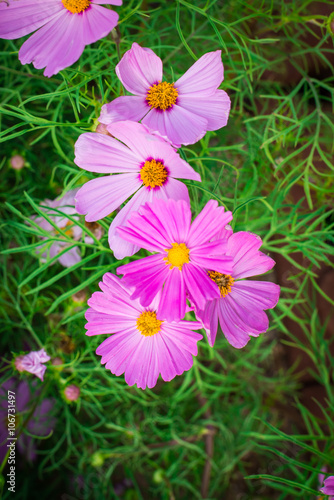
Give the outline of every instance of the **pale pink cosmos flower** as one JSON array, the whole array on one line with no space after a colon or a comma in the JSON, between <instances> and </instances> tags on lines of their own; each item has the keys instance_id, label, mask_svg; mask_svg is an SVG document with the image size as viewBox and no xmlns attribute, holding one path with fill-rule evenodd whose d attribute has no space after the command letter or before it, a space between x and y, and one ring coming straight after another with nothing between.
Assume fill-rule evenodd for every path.
<instances>
[{"instance_id":1,"label":"pale pink cosmos flower","mask_svg":"<svg viewBox=\"0 0 334 500\"><path fill-rule=\"evenodd\" d=\"M206 269L214 268L223 273L230 273L232 269L232 257L224 255L226 248L226 241L221 239L211 242L216 233L232 219L232 212L224 212L224 207L218 207L217 201L211 199L191 224L190 204L184 201L164 200L157 200L141 207L138 213L133 213L126 226L122 226L117 229L121 237L155 254L119 267L116 272L123 275L125 284L135 287L135 291L132 296L133 299L139 298L142 305L147 307L162 290L157 310L159 320L178 321L184 317L186 310L186 302L187 296L199 308L204 308L207 300L220 297L219 290L206 273Z\"/></svg>"},{"instance_id":2,"label":"pale pink cosmos flower","mask_svg":"<svg viewBox=\"0 0 334 500\"><path fill-rule=\"evenodd\" d=\"M275 261L263 253L259 251L263 241L258 235L247 232L237 232L233 234L231 228L227 227L220 231L213 239L222 238L227 241L226 254L233 259L233 268L231 273L223 273L214 266L207 266L207 274L220 293L220 297L213 300L208 300L204 308L195 308L196 318L202 321L207 333L209 344L213 347L215 340L219 322L222 330L229 343L236 348L242 348L247 344L251 336L257 337L261 333L266 332L269 326L268 318L264 310L272 308L278 303L280 288L277 284L266 281L259 281L247 280L246 278L267 272L275 265Z\"/></svg>"},{"instance_id":3,"label":"pale pink cosmos flower","mask_svg":"<svg viewBox=\"0 0 334 500\"><path fill-rule=\"evenodd\" d=\"M85 133L80 136L75 146L75 163L80 167L86 170L110 175L94 179L86 183L76 194L76 209L79 214L86 214L86 221L96 221L108 215L116 209L131 196L132 197L114 219L109 230L109 244L117 259L122 259L126 256L131 256L139 250L140 246L124 239L118 235L116 231L118 226L126 224L129 216L147 202L159 199L166 199L184 200L189 204L189 196L187 186L175 178L201 181L200 176L178 154L172 146L157 134L153 134L143 125L135 122L125 121L107 126L107 130L113 137L97 133Z\"/></svg>"},{"instance_id":4,"label":"pale pink cosmos flower","mask_svg":"<svg viewBox=\"0 0 334 500\"><path fill-rule=\"evenodd\" d=\"M143 307L137 299L131 299L133 289L125 286L122 280L110 273L106 273L99 285L102 292L95 292L88 301L89 308L86 312L86 318L88 322L86 326L88 336L108 334L113 333L97 349L96 353L102 356L101 363L114 374L118 376L124 373L126 383L131 386L135 384L142 389L155 387L160 373L163 381L169 381L191 368L193 364L193 356L197 356L197 343L203 336L193 331L201 328L200 322L182 321L178 323L157 320L158 295L148 307Z\"/></svg>"},{"instance_id":5,"label":"pale pink cosmos flower","mask_svg":"<svg viewBox=\"0 0 334 500\"><path fill-rule=\"evenodd\" d=\"M209 52L196 61L185 74L174 83L162 82L163 65L161 60L151 49L140 47L137 43L133 43L132 48L126 52L116 68L117 75L124 86L134 96L121 96L103 106L99 119L100 123L108 124L118 121L127 120L140 121L153 130L157 130L163 136L167 136L175 146L193 144L203 137L207 131L219 129L227 124L230 108L230 100L226 92L218 89L224 77L224 70L221 58L221 51Z\"/></svg>"},{"instance_id":6,"label":"pale pink cosmos flower","mask_svg":"<svg viewBox=\"0 0 334 500\"><path fill-rule=\"evenodd\" d=\"M42 363L45 363L51 359L46 352L44 348L38 351L32 351L25 355L21 355L16 357L14 362L16 369L20 372L26 371L37 376L41 380L43 381L44 375L46 370L46 366Z\"/></svg>"},{"instance_id":7,"label":"pale pink cosmos flower","mask_svg":"<svg viewBox=\"0 0 334 500\"><path fill-rule=\"evenodd\" d=\"M122 5L122 0L9 0L0 4L0 38L7 39L15 39L20 38L35 31L33 35L23 44L19 52L19 59L22 64L33 63L36 69L45 68L44 75L50 77L76 62L81 55L86 45L90 44L106 36L117 24L119 15L99 4Z\"/></svg>"},{"instance_id":8,"label":"pale pink cosmos flower","mask_svg":"<svg viewBox=\"0 0 334 500\"><path fill-rule=\"evenodd\" d=\"M68 236L72 238L73 242L80 240L82 236L82 228L71 221L66 215L70 215L75 221L80 219L74 207L74 198L78 190L77 188L68 192L63 196L54 200L45 200L41 208L58 228L62 230ZM60 252L74 243L65 240L63 241L54 241L50 246L49 251L44 250L44 244L42 250L40 257L42 262L46 262L48 257L52 258L59 254ZM75 246L59 257L58 260L64 267L69 267L77 263L81 260L81 256L79 248ZM56 236L61 239L61 235L44 217L32 216L31 219L43 229L48 232L52 236ZM93 243L93 239L86 234L85 241L88 244ZM102 231L95 232L95 236L99 239L102 235ZM57 213L54 209L60 210L61 214ZM43 236L42 239L47 240L48 236Z\"/></svg>"}]
</instances>

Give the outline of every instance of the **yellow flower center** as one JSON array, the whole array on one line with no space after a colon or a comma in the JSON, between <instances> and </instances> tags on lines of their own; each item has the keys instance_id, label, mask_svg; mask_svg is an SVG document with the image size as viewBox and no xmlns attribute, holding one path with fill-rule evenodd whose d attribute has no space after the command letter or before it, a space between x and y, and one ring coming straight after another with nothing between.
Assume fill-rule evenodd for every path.
<instances>
[{"instance_id":1,"label":"yellow flower center","mask_svg":"<svg viewBox=\"0 0 334 500\"><path fill-rule=\"evenodd\" d=\"M89 0L62 0L62 2L65 8L72 13L76 14L85 11L90 5L91 1Z\"/></svg>"},{"instance_id":2,"label":"yellow flower center","mask_svg":"<svg viewBox=\"0 0 334 500\"><path fill-rule=\"evenodd\" d=\"M156 318L156 313L152 311L143 311L137 320L137 328L143 336L152 336L159 332L161 325L164 322Z\"/></svg>"},{"instance_id":3,"label":"yellow flower center","mask_svg":"<svg viewBox=\"0 0 334 500\"><path fill-rule=\"evenodd\" d=\"M168 249L164 249L169 255L162 260L165 260L167 265L171 264L170 265L170 269L173 269L173 267L177 267L181 271L184 263L189 263L189 253L190 251L184 243L179 244L177 243L172 243L172 248Z\"/></svg>"},{"instance_id":4,"label":"yellow flower center","mask_svg":"<svg viewBox=\"0 0 334 500\"><path fill-rule=\"evenodd\" d=\"M152 86L151 86L147 93L146 100L151 107L165 111L167 109L171 108L176 102L178 95L178 90L174 87L174 83L161 82Z\"/></svg>"},{"instance_id":5,"label":"yellow flower center","mask_svg":"<svg viewBox=\"0 0 334 500\"><path fill-rule=\"evenodd\" d=\"M231 291L231 287L234 283L234 279L230 275L226 275L215 271L209 271L208 274L212 281L214 281L218 286L220 290L220 293L221 297L226 297Z\"/></svg>"},{"instance_id":6,"label":"yellow flower center","mask_svg":"<svg viewBox=\"0 0 334 500\"><path fill-rule=\"evenodd\" d=\"M165 183L168 176L168 172L162 162L153 159L145 162L141 169L140 173L140 177L143 183L147 187L154 188L157 186L161 186Z\"/></svg>"}]
</instances>

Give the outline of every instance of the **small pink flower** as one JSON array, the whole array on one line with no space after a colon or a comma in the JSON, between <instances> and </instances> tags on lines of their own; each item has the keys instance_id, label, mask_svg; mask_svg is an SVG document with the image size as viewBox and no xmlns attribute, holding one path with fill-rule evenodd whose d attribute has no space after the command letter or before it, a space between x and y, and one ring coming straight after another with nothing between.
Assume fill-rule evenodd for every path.
<instances>
[{"instance_id":1,"label":"small pink flower","mask_svg":"<svg viewBox=\"0 0 334 500\"><path fill-rule=\"evenodd\" d=\"M74 207L74 198L78 190L78 188L67 192L63 197L52 200L46 200L42 203L47 206L42 207L42 209L54 223L61 230L74 241L79 241L82 237L82 229L68 218L67 215L71 215L76 220L80 219ZM40 255L42 262L46 262L48 257L50 258L54 257L67 247L74 243L65 240L63 241L54 241L47 252L42 245L42 251ZM65 267L69 267L77 263L81 260L80 249L76 246L66 252L58 258L59 262ZM53 236L62 237L58 231L43 217L32 216L31 219L43 229ZM85 240L87 244L93 243L92 238L86 235ZM102 228L94 234L97 238L102 236ZM60 210L61 214L57 213L54 209ZM46 235L41 238L47 240Z\"/></svg>"},{"instance_id":2,"label":"small pink flower","mask_svg":"<svg viewBox=\"0 0 334 500\"><path fill-rule=\"evenodd\" d=\"M191 368L193 364L193 356L197 356L197 342L202 339L201 335L192 331L201 328L200 322L182 321L177 323L157 320L157 308L159 301L159 296L147 307L143 307L138 300L130 298L134 290L126 287L121 279L110 273L106 273L99 285L102 292L95 292L88 301L89 308L86 313L87 322L86 327L88 336L104 334L112 334L97 349L96 353L102 356L101 363L114 374L118 376L124 373L126 383L131 386L135 384L142 389L155 387L160 373L164 381L169 381Z\"/></svg>"},{"instance_id":3,"label":"small pink flower","mask_svg":"<svg viewBox=\"0 0 334 500\"><path fill-rule=\"evenodd\" d=\"M76 62L81 55L86 45L90 44L104 37L118 24L118 14L99 5L100 4L122 5L122 0L22 0L18 1L8 0L8 2L0 2L0 38L7 39L17 39L36 31L23 45L18 53L21 64L33 63L36 69L45 68L44 75L50 77Z\"/></svg>"},{"instance_id":4,"label":"small pink flower","mask_svg":"<svg viewBox=\"0 0 334 500\"><path fill-rule=\"evenodd\" d=\"M25 163L25 159L20 155L15 155L11 157L10 162L11 167L15 170L20 170L24 167Z\"/></svg>"},{"instance_id":5,"label":"small pink flower","mask_svg":"<svg viewBox=\"0 0 334 500\"><path fill-rule=\"evenodd\" d=\"M98 220L108 215L117 209L131 196L133 196L114 218L109 230L109 244L117 259L122 259L135 253L139 250L139 246L125 240L117 234L117 227L126 223L131 214L148 201L171 198L177 200L181 199L189 202L189 196L187 187L177 179L190 179L200 181L200 176L178 154L172 146L157 134L153 133L143 125L135 122L125 121L110 125L106 128L113 137L95 133L85 133L80 136L75 146L75 163L80 167L86 170L110 175L93 179L85 184L76 195L76 209L79 214L86 214L86 221L90 222Z\"/></svg>"},{"instance_id":6,"label":"small pink flower","mask_svg":"<svg viewBox=\"0 0 334 500\"><path fill-rule=\"evenodd\" d=\"M33 351L26 355L22 356L17 356L14 363L17 370L20 372L26 371L35 375L43 381L45 370L46 372L46 366L42 363L45 363L51 359L46 352L44 348L39 351Z\"/></svg>"},{"instance_id":7,"label":"small pink flower","mask_svg":"<svg viewBox=\"0 0 334 500\"><path fill-rule=\"evenodd\" d=\"M323 494L327 495L331 495L331 497L327 500L334 500L334 491L334 476L328 476L324 481L324 487L320 488L320 490Z\"/></svg>"},{"instance_id":8,"label":"small pink flower","mask_svg":"<svg viewBox=\"0 0 334 500\"><path fill-rule=\"evenodd\" d=\"M99 119L100 123L108 124L122 120L141 121L151 129L159 131L161 135L169 138L174 145L178 147L182 144L193 144L203 137L208 130L215 130L219 129L227 124L230 108L230 99L224 90L217 90L224 77L224 70L221 58L221 51L209 52L196 61L185 74L174 83L162 82L162 75L163 67L161 59L150 49L140 47L137 43L133 43L132 48L126 52L116 68L117 75L124 86L134 96L122 96L103 106Z\"/></svg>"},{"instance_id":9,"label":"small pink flower","mask_svg":"<svg viewBox=\"0 0 334 500\"><path fill-rule=\"evenodd\" d=\"M275 264L274 260L258 250L263 243L260 237L248 232L237 232L233 234L229 227L220 231L215 237L224 238L227 243L226 254L233 259L233 268L231 273L222 273L213 266L207 268L208 275L220 293L220 297L207 302L204 308L196 308L196 317L204 324L210 346L214 345L219 322L222 330L229 343L236 348L242 348L247 344L251 336L257 336L269 329L268 318L264 310L272 308L277 304L280 292L280 286L267 281L256 281L243 279L263 273L272 268Z\"/></svg>"},{"instance_id":10,"label":"small pink flower","mask_svg":"<svg viewBox=\"0 0 334 500\"><path fill-rule=\"evenodd\" d=\"M126 226L118 227L118 232L121 237L155 254L122 266L117 269L117 274L124 274L123 280L127 285L135 287L135 291L132 296L133 300L139 298L142 306L148 306L157 295L162 291L157 310L159 319L165 319L169 321L178 321L184 317L186 310L186 299L188 298L199 308L204 308L207 300L220 297L219 289L208 276L206 269L214 268L223 273L230 273L232 269L232 257L225 255L226 241L221 239L213 242L210 241L218 231L220 227L225 226L232 218L231 212L225 212L223 207L218 207L217 201L210 200L191 224L190 204L182 200L177 202L173 200L157 200L141 207L138 213L133 213Z\"/></svg>"},{"instance_id":11,"label":"small pink flower","mask_svg":"<svg viewBox=\"0 0 334 500\"><path fill-rule=\"evenodd\" d=\"M68 386L67 386L64 391L65 398L70 402L75 401L79 398L80 394L80 388L77 386L73 384L72 384Z\"/></svg>"}]
</instances>

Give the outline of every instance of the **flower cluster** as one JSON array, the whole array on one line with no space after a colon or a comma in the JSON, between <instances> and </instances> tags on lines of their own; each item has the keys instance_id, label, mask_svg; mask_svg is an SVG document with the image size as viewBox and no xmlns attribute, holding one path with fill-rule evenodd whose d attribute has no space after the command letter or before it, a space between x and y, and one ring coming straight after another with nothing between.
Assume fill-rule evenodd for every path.
<instances>
[{"instance_id":1,"label":"flower cluster","mask_svg":"<svg viewBox=\"0 0 334 500\"><path fill-rule=\"evenodd\" d=\"M251 338L267 331L269 324L265 311L277 305L280 289L275 283L248 279L271 270L275 262L260 250L262 242L259 236L246 231L232 232L232 213L210 199L193 220L188 189L185 181L201 182L201 177L180 155L177 149L197 142L209 131L215 131L227 125L230 109L230 98L220 87L225 76L220 50L203 54L177 81L163 81L163 61L151 50L134 43L116 66L116 74L129 95L123 95L102 106L98 127L95 132L82 133L75 145L75 163L84 170L103 175L91 179L81 187L54 201L46 200L43 209L47 217L33 217L34 222L54 238L48 253L43 244L42 259L59 256L60 263L65 266L77 265L81 257L76 243L82 238L82 228L75 224L81 214L89 225L113 214L108 236L109 245L117 260L130 257L143 248L149 255L119 266L116 275L106 273L98 291L88 300L87 321L87 336L110 334L97 349L101 362L117 376L124 373L126 383L143 389L155 387L159 376L168 381L190 369L198 350L197 343L202 337L196 330L205 329L210 347L214 345L219 325L228 342L236 348L243 348ZM10 0L0 4L0 38L14 39L36 31L20 48L19 57L22 64L33 62L36 68L45 68L44 75L51 76L78 60L85 46L107 35L117 24L118 14L100 4L122 5L120 0L23 0L19 2ZM34 364L35 352L27 356L16 358L17 369L30 371L43 379L45 369L43 356ZM69 385L64 394L69 402L79 398L80 388ZM196 320L188 321L195 314Z\"/></svg>"}]
</instances>

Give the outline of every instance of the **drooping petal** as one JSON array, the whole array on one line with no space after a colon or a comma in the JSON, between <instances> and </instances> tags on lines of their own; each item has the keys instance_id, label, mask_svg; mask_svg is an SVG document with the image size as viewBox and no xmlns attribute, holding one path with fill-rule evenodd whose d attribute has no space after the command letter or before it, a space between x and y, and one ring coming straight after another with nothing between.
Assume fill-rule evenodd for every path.
<instances>
[{"instance_id":1,"label":"drooping petal","mask_svg":"<svg viewBox=\"0 0 334 500\"><path fill-rule=\"evenodd\" d=\"M230 344L234 347L239 349L244 347L250 339L250 335L243 329L239 326L236 318L231 313L227 303L223 300L218 301L218 309L219 322L224 335Z\"/></svg>"},{"instance_id":2,"label":"drooping petal","mask_svg":"<svg viewBox=\"0 0 334 500\"><path fill-rule=\"evenodd\" d=\"M56 0L21 0L19 1L11 1L8 6L5 1L0 3L0 38L9 39L13 39L20 38L36 30L53 19L58 13L64 10L62 3Z\"/></svg>"},{"instance_id":3,"label":"drooping petal","mask_svg":"<svg viewBox=\"0 0 334 500\"><path fill-rule=\"evenodd\" d=\"M271 282L264 281L244 280L236 281L233 286L233 296L237 291L239 303L244 307L247 301L249 305L249 309L256 308L256 309L260 308L264 310L274 308L279 300L280 290L279 285Z\"/></svg>"},{"instance_id":4,"label":"drooping petal","mask_svg":"<svg viewBox=\"0 0 334 500\"><path fill-rule=\"evenodd\" d=\"M275 261L263 253L258 250L262 244L262 240L257 234L241 231L236 233L235 233L228 239L227 254L232 256L234 261L233 276L235 278L244 278L264 273L271 269L275 265Z\"/></svg>"},{"instance_id":5,"label":"drooping petal","mask_svg":"<svg viewBox=\"0 0 334 500\"><path fill-rule=\"evenodd\" d=\"M261 333L264 333L269 328L269 321L267 316L263 309L257 306L256 305L256 301L252 301L250 296L245 297L240 294L236 282L232 287L232 291L225 297L221 299L229 313L231 317L231 326L235 325L242 330L251 336L257 336Z\"/></svg>"},{"instance_id":6,"label":"drooping petal","mask_svg":"<svg viewBox=\"0 0 334 500\"><path fill-rule=\"evenodd\" d=\"M218 207L218 202L215 200L210 200L205 206L198 216L195 219L192 224L187 243L192 247L211 240L218 231L232 220L232 213L229 211L225 212L223 207Z\"/></svg>"},{"instance_id":7,"label":"drooping petal","mask_svg":"<svg viewBox=\"0 0 334 500\"><path fill-rule=\"evenodd\" d=\"M198 95L182 96L178 99L178 105L194 114L203 117L208 121L207 130L217 130L227 125L231 104L230 98L224 90L217 90L213 95L203 97Z\"/></svg>"},{"instance_id":8,"label":"drooping petal","mask_svg":"<svg viewBox=\"0 0 334 500\"><path fill-rule=\"evenodd\" d=\"M134 122L138 122L151 110L144 96L119 96L109 103L104 104L101 109L101 113L99 117L99 122L108 125L118 121L130 120Z\"/></svg>"},{"instance_id":9,"label":"drooping petal","mask_svg":"<svg viewBox=\"0 0 334 500\"><path fill-rule=\"evenodd\" d=\"M143 118L142 123L143 123L153 130L157 130L162 136L167 136L172 143L178 148L181 144L187 145L196 143L203 137L208 129L208 121L204 118L195 114L176 104L171 109L164 111L153 109Z\"/></svg>"},{"instance_id":10,"label":"drooping petal","mask_svg":"<svg viewBox=\"0 0 334 500\"><path fill-rule=\"evenodd\" d=\"M162 80L162 60L150 49L140 47L137 43L133 43L131 49L125 53L118 65L116 67L116 74L124 86L130 93L138 95L146 95L150 87Z\"/></svg>"},{"instance_id":11,"label":"drooping petal","mask_svg":"<svg viewBox=\"0 0 334 500\"><path fill-rule=\"evenodd\" d=\"M50 77L69 66L78 60L82 53L86 44L92 43L105 36L116 26L118 19L118 14L113 11L97 5L91 5L89 9L80 15L74 15L64 8L44 26L40 30L35 33L24 43L19 52L19 58L22 64L33 63L36 69L40 69L45 67L44 75Z\"/></svg>"},{"instance_id":12,"label":"drooping petal","mask_svg":"<svg viewBox=\"0 0 334 500\"><path fill-rule=\"evenodd\" d=\"M168 273L161 296L160 302L157 313L157 317L160 319L164 319L170 322L176 321L177 322L184 318L186 311L186 293L184 280L181 272L178 268L174 268Z\"/></svg>"},{"instance_id":13,"label":"drooping petal","mask_svg":"<svg viewBox=\"0 0 334 500\"><path fill-rule=\"evenodd\" d=\"M45 67L44 75L50 77L77 61L83 52L85 45L78 21L77 17L65 9L60 12L50 21L31 36L22 46L19 52L19 59L22 64L33 63L36 69L40 69Z\"/></svg>"},{"instance_id":14,"label":"drooping petal","mask_svg":"<svg viewBox=\"0 0 334 500\"><path fill-rule=\"evenodd\" d=\"M131 150L112 137L97 133L83 133L78 139L75 145L75 157L74 161L79 167L91 172L104 173L124 173L139 172L140 168L141 158L136 156Z\"/></svg>"},{"instance_id":15,"label":"drooping petal","mask_svg":"<svg viewBox=\"0 0 334 500\"><path fill-rule=\"evenodd\" d=\"M125 200L141 187L142 184L138 177L138 174L121 174L98 178L88 181L78 192L76 196L76 211L81 214L86 214L86 221L90 222L99 220L108 215L118 208Z\"/></svg>"},{"instance_id":16,"label":"drooping petal","mask_svg":"<svg viewBox=\"0 0 334 500\"><path fill-rule=\"evenodd\" d=\"M205 306L204 310L196 309L196 318L202 322L206 332L208 340L210 346L213 347L216 338L218 327L218 312L217 307L219 307L218 302L221 299L213 299L215 300L208 301Z\"/></svg>"},{"instance_id":17,"label":"drooping petal","mask_svg":"<svg viewBox=\"0 0 334 500\"><path fill-rule=\"evenodd\" d=\"M196 94L204 96L207 95L212 95L216 90L223 80L224 76L224 70L221 58L221 50L216 50L218 51L206 53L192 65L186 73L179 79L174 84L180 95Z\"/></svg>"}]
</instances>

